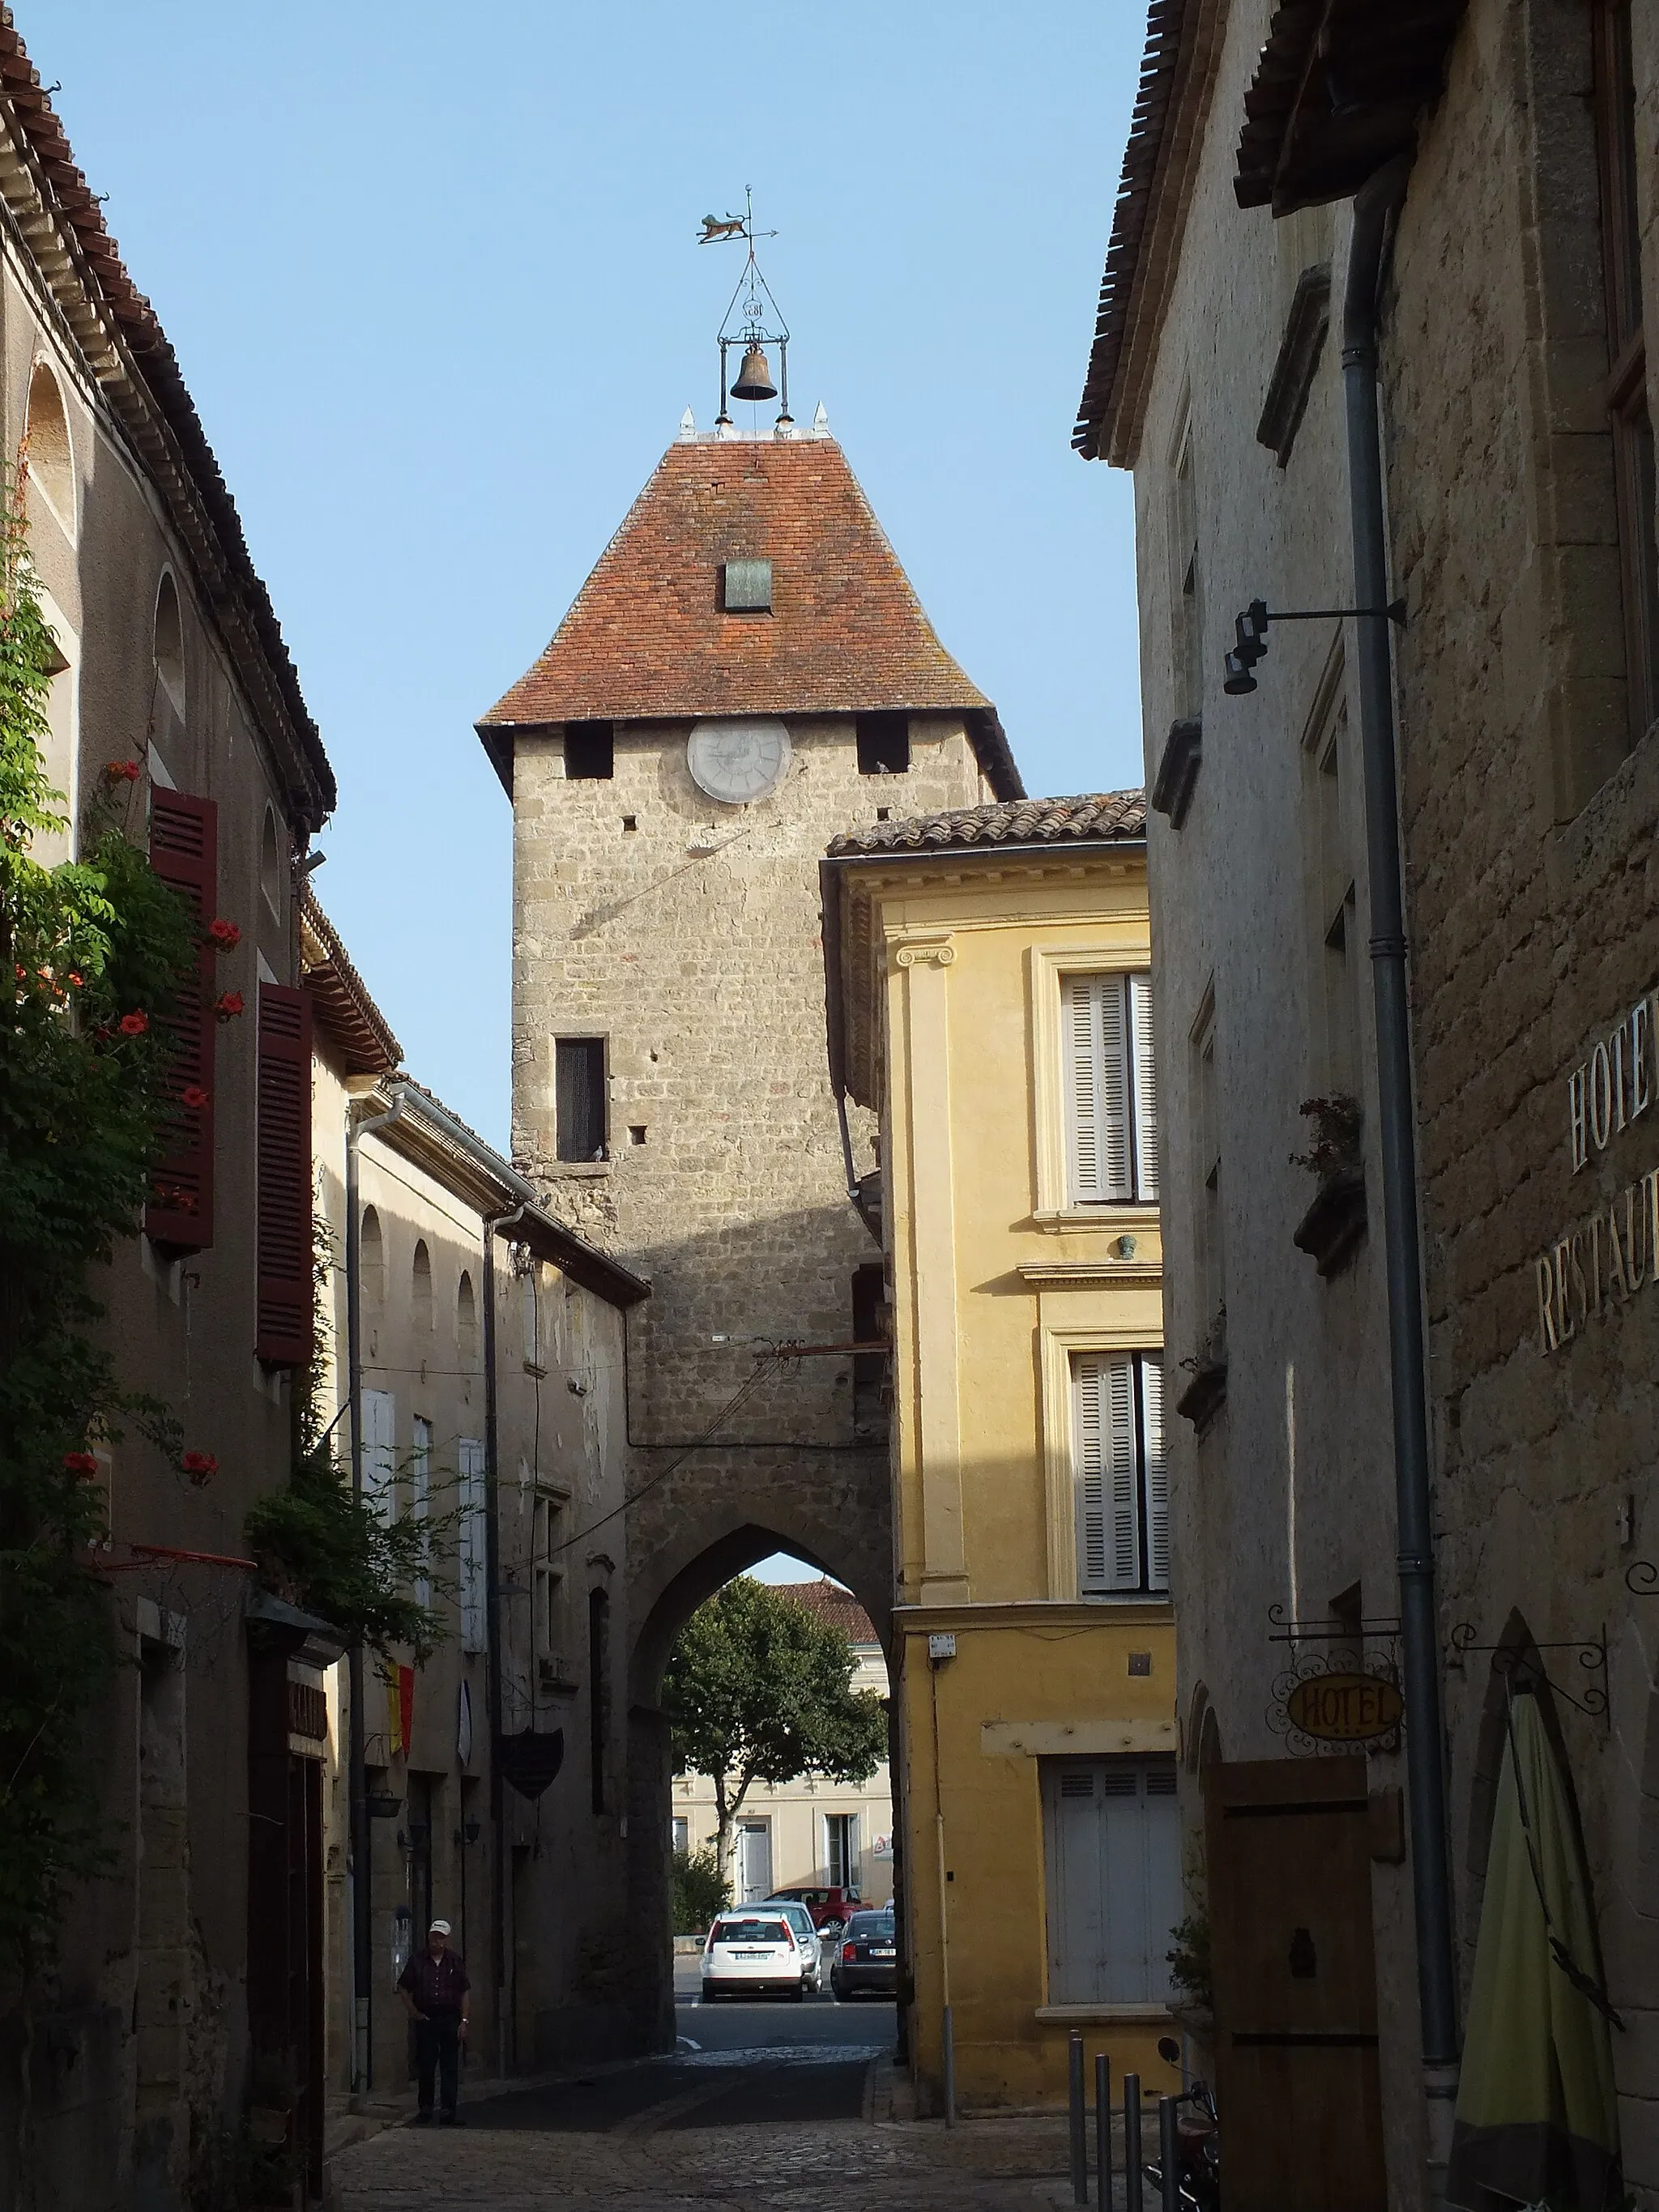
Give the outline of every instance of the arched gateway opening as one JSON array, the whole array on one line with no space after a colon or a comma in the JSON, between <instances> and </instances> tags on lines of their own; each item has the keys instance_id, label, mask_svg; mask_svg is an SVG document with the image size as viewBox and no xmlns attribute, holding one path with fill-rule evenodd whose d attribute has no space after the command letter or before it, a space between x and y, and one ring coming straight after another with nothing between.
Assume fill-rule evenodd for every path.
<instances>
[{"instance_id":1,"label":"arched gateway opening","mask_svg":"<svg viewBox=\"0 0 1659 2212\"><path fill-rule=\"evenodd\" d=\"M868 1614L885 1653L890 1640L891 1573L887 1516L854 1514L844 1529L804 1530L795 1526L749 1522L705 1540L702 1548L679 1564L671 1555L651 1596L648 1583L633 1638L629 1672L626 1881L633 1973L627 1996L630 2041L636 2051L672 2047L675 2031L671 1911L672 1768L668 1729L659 1704L663 1674L676 1638L696 1609L729 1582L775 1554L785 1553L850 1589Z\"/></svg>"}]
</instances>

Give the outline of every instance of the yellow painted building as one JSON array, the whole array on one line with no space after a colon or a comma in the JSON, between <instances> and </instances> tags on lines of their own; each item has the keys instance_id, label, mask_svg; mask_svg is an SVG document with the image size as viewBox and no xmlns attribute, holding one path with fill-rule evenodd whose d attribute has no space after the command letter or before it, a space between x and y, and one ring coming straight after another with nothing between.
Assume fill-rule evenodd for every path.
<instances>
[{"instance_id":1,"label":"yellow painted building","mask_svg":"<svg viewBox=\"0 0 1659 2212\"><path fill-rule=\"evenodd\" d=\"M891 1341L896 1596L893 1660L902 1756L895 1814L912 2057L923 2110L940 2108L948 2034L960 2107L1025 2106L1063 2099L1070 2029L1154 2089L1172 2085L1155 2045L1170 2030L1169 1931L1182 1914L1174 1652L1162 1437L1162 1288L1144 803L1139 793L987 806L862 830L836 840L823 868L831 1077L850 1111L848 1169L866 1217L883 1235Z\"/></svg>"}]
</instances>

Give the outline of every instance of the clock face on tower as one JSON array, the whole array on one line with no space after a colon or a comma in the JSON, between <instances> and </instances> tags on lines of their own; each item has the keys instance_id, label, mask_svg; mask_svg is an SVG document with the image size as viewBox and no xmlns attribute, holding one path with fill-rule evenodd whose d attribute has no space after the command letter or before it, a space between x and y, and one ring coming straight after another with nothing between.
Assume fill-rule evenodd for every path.
<instances>
[{"instance_id":1,"label":"clock face on tower","mask_svg":"<svg viewBox=\"0 0 1659 2212\"><path fill-rule=\"evenodd\" d=\"M687 745L688 767L696 783L708 795L727 805L743 805L769 795L780 783L790 761L791 744L784 721L775 717L710 718L699 720L693 727Z\"/></svg>"}]
</instances>

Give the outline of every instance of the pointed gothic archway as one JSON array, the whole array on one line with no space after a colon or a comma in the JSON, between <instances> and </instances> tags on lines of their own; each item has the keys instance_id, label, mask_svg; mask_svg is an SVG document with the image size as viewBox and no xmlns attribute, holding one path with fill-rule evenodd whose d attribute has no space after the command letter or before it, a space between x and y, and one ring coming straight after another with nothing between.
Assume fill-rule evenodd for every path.
<instances>
[{"instance_id":1,"label":"pointed gothic archway","mask_svg":"<svg viewBox=\"0 0 1659 2212\"><path fill-rule=\"evenodd\" d=\"M736 1577L774 1553L785 1551L850 1588L869 1614L885 1650L889 1644L891 1593L885 1516L877 1531L857 1521L844 1531L801 1528L787 1511L714 1533L686 1531L644 1589L631 1649L628 1685L626 1884L629 1922L635 1932L626 2002L634 2046L641 2051L672 2047L675 2033L670 1896L672 1766L668 1734L659 1702L662 1677L677 1635L696 1608Z\"/></svg>"}]
</instances>

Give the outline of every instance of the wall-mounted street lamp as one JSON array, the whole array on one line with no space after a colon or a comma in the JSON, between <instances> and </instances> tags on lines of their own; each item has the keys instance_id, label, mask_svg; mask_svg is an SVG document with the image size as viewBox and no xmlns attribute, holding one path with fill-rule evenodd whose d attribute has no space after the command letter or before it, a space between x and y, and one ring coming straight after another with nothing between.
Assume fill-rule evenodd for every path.
<instances>
[{"instance_id":1,"label":"wall-mounted street lamp","mask_svg":"<svg viewBox=\"0 0 1659 2212\"><path fill-rule=\"evenodd\" d=\"M1267 633L1270 623L1278 622L1367 617L1384 618L1402 626L1406 618L1406 602L1402 597L1381 608L1269 611L1264 600L1255 599L1236 619L1236 647L1225 654L1226 677L1222 689L1230 696L1246 696L1258 688L1252 670L1267 652Z\"/></svg>"}]
</instances>

